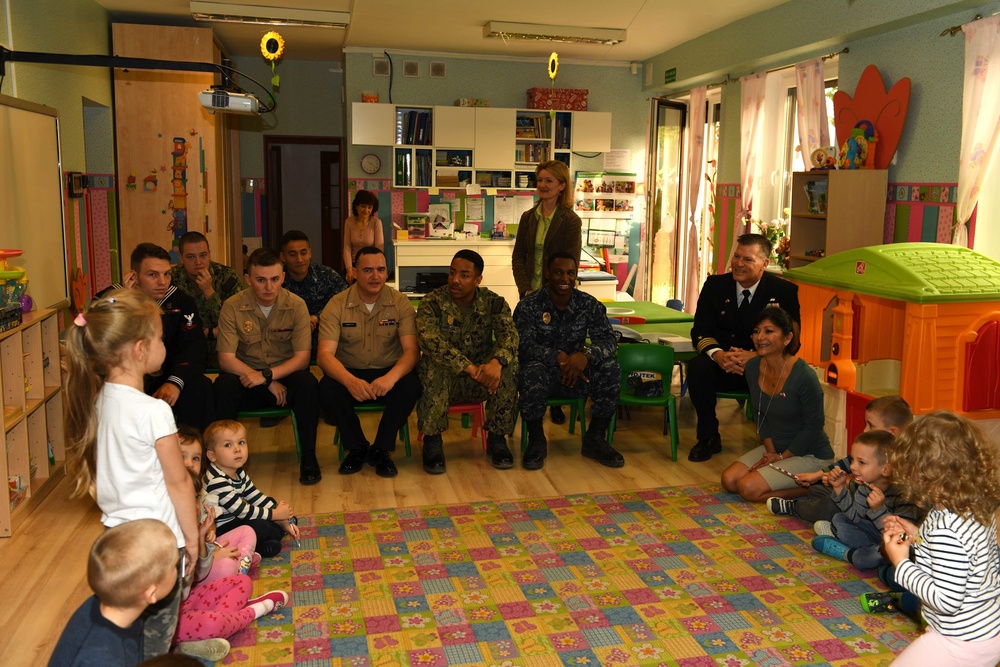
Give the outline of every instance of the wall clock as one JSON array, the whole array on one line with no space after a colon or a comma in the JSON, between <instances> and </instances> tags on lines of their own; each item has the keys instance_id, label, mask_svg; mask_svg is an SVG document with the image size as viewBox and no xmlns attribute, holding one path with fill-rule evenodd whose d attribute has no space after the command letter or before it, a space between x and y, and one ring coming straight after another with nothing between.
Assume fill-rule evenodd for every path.
<instances>
[{"instance_id":1,"label":"wall clock","mask_svg":"<svg viewBox=\"0 0 1000 667\"><path fill-rule=\"evenodd\" d=\"M363 171L367 174L375 174L380 170L381 164L380 158L374 154L366 154L361 159L360 164Z\"/></svg>"}]
</instances>

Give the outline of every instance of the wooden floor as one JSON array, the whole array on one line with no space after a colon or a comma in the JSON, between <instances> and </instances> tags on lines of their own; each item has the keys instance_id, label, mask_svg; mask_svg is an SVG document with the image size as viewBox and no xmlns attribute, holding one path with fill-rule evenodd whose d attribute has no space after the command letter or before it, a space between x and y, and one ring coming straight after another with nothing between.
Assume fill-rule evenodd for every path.
<instances>
[{"instance_id":1,"label":"wooden floor","mask_svg":"<svg viewBox=\"0 0 1000 667\"><path fill-rule=\"evenodd\" d=\"M407 460L400 444L394 457L400 475L390 480L377 477L369 466L356 475L342 477L337 474L336 450L332 447L333 428L322 423L318 433L319 457L325 478L316 486L300 486L288 418L275 428L261 429L255 420L247 423L251 453L247 471L257 486L272 496L289 501L299 516L330 512L535 497L652 488L719 480L722 469L756 444L754 430L734 401L720 400L719 414L725 451L704 463L688 463L687 454L694 441L694 411L687 399L678 400L680 435L678 462L669 460L669 440L661 433L662 411L647 408L631 410L631 421L619 420L614 443L627 460L621 469L606 468L581 456L579 434L570 436L565 427L545 422L550 453L542 471L524 471L519 465L519 428L510 440L516 463L514 470L495 471L485 459L478 437L474 442L455 416L445 437L447 474L428 476L421 467L415 415L410 418L414 454ZM67 619L90 592L85 576L88 548L101 530L100 513L91 501L68 499L68 482L63 480L9 539L0 539L0 665L44 665ZM365 428L371 438L375 431L374 417L366 417Z\"/></svg>"}]
</instances>

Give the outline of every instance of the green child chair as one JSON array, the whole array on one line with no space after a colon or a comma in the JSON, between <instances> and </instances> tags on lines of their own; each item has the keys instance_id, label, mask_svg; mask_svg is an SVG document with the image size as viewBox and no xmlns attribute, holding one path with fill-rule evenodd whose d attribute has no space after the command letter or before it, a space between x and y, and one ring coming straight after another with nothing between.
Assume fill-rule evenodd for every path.
<instances>
[{"instance_id":1,"label":"green child chair","mask_svg":"<svg viewBox=\"0 0 1000 667\"><path fill-rule=\"evenodd\" d=\"M674 349L666 345L640 344L619 345L617 356L621 369L621 394L619 398L619 405L628 406L655 406L664 408L664 417L663 434L670 436L672 461L677 461L678 435L676 400L671 391L671 383L674 365ZM664 391L661 396L651 397L636 396L634 392L626 383L629 373L638 371L646 371L659 373L662 379ZM616 413L612 418L609 428L608 442L612 445L617 418Z\"/></svg>"}]
</instances>

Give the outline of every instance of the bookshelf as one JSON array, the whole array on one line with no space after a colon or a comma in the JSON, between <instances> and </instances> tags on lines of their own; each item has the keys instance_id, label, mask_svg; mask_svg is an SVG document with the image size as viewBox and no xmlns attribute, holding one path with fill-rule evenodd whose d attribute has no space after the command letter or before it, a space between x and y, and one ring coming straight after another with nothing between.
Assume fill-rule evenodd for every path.
<instances>
[{"instance_id":1,"label":"bookshelf","mask_svg":"<svg viewBox=\"0 0 1000 667\"><path fill-rule=\"evenodd\" d=\"M887 192L887 170L820 170L793 173L789 239L789 268L803 267L825 256L856 248L883 244Z\"/></svg>"},{"instance_id":2,"label":"bookshelf","mask_svg":"<svg viewBox=\"0 0 1000 667\"><path fill-rule=\"evenodd\" d=\"M24 314L22 323L19 327L0 333L0 392L3 398L3 436L4 456L0 458L0 469L8 483L8 502L0 506L0 536L10 537L13 532L63 475L64 451L62 394L58 326L55 310L39 310Z\"/></svg>"},{"instance_id":3,"label":"bookshelf","mask_svg":"<svg viewBox=\"0 0 1000 667\"><path fill-rule=\"evenodd\" d=\"M538 163L555 158L571 167L572 152L606 152L611 146L611 114L602 112L556 111L503 108L424 106L353 103L352 108L352 144L390 147L393 186L399 188L461 188L473 183L485 187L528 191L535 188L535 169Z\"/></svg>"}]
</instances>

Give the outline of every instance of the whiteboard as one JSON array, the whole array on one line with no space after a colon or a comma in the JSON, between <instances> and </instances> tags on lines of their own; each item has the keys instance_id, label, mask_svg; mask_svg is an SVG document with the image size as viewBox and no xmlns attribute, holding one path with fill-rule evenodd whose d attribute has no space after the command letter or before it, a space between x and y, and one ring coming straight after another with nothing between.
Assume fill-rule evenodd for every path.
<instances>
[{"instance_id":1,"label":"whiteboard","mask_svg":"<svg viewBox=\"0 0 1000 667\"><path fill-rule=\"evenodd\" d=\"M0 95L0 249L23 249L23 256L8 260L9 265L22 267L27 271L28 291L38 308L67 307L69 294L63 219L63 193L59 133L58 112L54 109L14 98Z\"/></svg>"}]
</instances>

